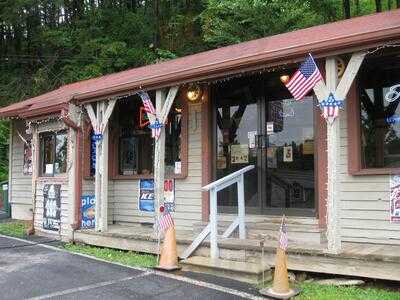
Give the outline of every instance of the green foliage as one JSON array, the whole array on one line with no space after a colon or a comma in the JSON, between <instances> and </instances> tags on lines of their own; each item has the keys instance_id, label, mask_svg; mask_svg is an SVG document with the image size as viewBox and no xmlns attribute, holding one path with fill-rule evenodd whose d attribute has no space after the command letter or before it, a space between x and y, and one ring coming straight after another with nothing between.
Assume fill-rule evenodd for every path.
<instances>
[{"instance_id":1,"label":"green foliage","mask_svg":"<svg viewBox=\"0 0 400 300\"><path fill-rule=\"evenodd\" d=\"M145 267L153 267L157 265L157 260L154 255L146 254L142 254L130 251L115 250L115 249L97 247L93 246L85 245L69 244L65 244L64 248L69 251L88 255L103 259L108 261L120 263L124 265L130 266Z\"/></svg>"},{"instance_id":2,"label":"green foliage","mask_svg":"<svg viewBox=\"0 0 400 300\"><path fill-rule=\"evenodd\" d=\"M0 234L16 237L22 238L26 237L27 223L23 222L8 222L4 223L0 223Z\"/></svg>"},{"instance_id":3,"label":"green foliage","mask_svg":"<svg viewBox=\"0 0 400 300\"><path fill-rule=\"evenodd\" d=\"M92 1L82 0L67 1L61 0L2 0L0 4L0 33L3 38L0 42L0 106L4 106L54 89L64 84L95 77L194 53L212 48L333 21L343 18L343 3L348 2L351 7L351 16L375 12L375 1L343 0L153 0L123 0L119 1L101 0ZM381 1L383 10L393 9L399 1ZM5 144L0 144L1 152ZM0 178L3 173L0 165Z\"/></svg>"},{"instance_id":4,"label":"green foliage","mask_svg":"<svg viewBox=\"0 0 400 300\"><path fill-rule=\"evenodd\" d=\"M368 287L369 288L357 287L340 287L320 285L313 283L303 283L299 285L302 290L301 294L294 299L299 300L338 300L336 299L345 300L400 300L400 292L390 291L384 290L384 289Z\"/></svg>"}]
</instances>

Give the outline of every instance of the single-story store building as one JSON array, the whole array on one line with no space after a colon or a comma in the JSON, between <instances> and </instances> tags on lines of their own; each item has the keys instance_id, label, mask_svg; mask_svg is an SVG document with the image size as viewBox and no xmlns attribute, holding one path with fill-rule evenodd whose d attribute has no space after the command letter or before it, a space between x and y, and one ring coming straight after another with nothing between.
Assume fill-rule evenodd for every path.
<instances>
[{"instance_id":1,"label":"single-story store building","mask_svg":"<svg viewBox=\"0 0 400 300\"><path fill-rule=\"evenodd\" d=\"M263 38L62 86L56 90L0 109L0 118L11 118L9 188L13 219L32 220L37 233L84 243L156 253L157 245L152 228L158 209L154 202L168 206L175 221L180 254L187 259L197 247L191 243L209 237L193 254L256 264L259 259L272 260L268 255L260 259L260 247L274 250L280 218L284 213L288 220L289 242L289 268L307 271L359 275L400 281L400 198L396 194L396 175L400 173L400 10L393 10ZM313 55L324 79L301 101L295 101L283 83L287 77L293 74L309 52ZM160 138L154 140L138 91L147 91L163 124ZM337 118L328 123L321 115L320 103L331 94L345 103Z\"/></svg>"}]
</instances>

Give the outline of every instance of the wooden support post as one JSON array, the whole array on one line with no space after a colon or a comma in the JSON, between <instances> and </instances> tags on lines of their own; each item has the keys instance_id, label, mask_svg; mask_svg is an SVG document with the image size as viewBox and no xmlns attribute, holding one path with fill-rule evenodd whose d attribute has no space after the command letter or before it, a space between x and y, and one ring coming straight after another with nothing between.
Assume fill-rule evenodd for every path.
<instances>
[{"instance_id":1,"label":"wooden support post","mask_svg":"<svg viewBox=\"0 0 400 300\"><path fill-rule=\"evenodd\" d=\"M156 200L155 207L155 211L158 221L159 215L159 209L160 205L164 202L164 187L165 153L165 127L162 126L160 136L155 141L154 166L154 184L155 200ZM156 90L156 112L157 116L161 115L161 112L165 102L165 93L161 90Z\"/></svg>"},{"instance_id":2,"label":"wooden support post","mask_svg":"<svg viewBox=\"0 0 400 300\"><path fill-rule=\"evenodd\" d=\"M77 132L73 129L69 127L69 141L68 146L69 150L68 151L69 155L67 156L68 162L68 200L69 208L68 212L69 216L69 225L74 224L75 220L75 192L77 188L75 185L76 181L75 179L76 175L76 170L75 172L76 164L76 149L75 149L77 142ZM74 239L73 238L73 231L70 225L68 228L69 236L70 240Z\"/></svg>"},{"instance_id":3,"label":"wooden support post","mask_svg":"<svg viewBox=\"0 0 400 300\"><path fill-rule=\"evenodd\" d=\"M101 216L102 220L100 229L102 232L107 231L108 227L108 149L109 131L109 127L107 124L104 129L102 144L102 152L101 156L102 158L102 162L100 167L102 171L101 174L101 195L102 199L101 206Z\"/></svg>"},{"instance_id":4,"label":"wooden support post","mask_svg":"<svg viewBox=\"0 0 400 300\"><path fill-rule=\"evenodd\" d=\"M164 183L165 161L165 127L162 126L159 138L155 139L154 156L154 179L155 205L155 215L158 221L159 215L159 209L160 205L164 203ZM156 114L159 119L160 123L165 124L171 107L178 91L180 87L171 87L169 91L167 97L163 90L156 90Z\"/></svg>"},{"instance_id":5,"label":"wooden support post","mask_svg":"<svg viewBox=\"0 0 400 300\"><path fill-rule=\"evenodd\" d=\"M340 174L339 170L340 160L340 114L332 123L328 122L327 131L327 170L328 174L327 197L327 228L328 252L333 253L339 253L341 250L340 217L340 203L339 194ZM322 80L314 87L315 94L320 102L326 99L331 91L338 100L344 100L365 57L366 52L358 52L353 54L351 58L340 82L338 84L338 74L336 60L333 56L326 59L326 87Z\"/></svg>"},{"instance_id":6,"label":"wooden support post","mask_svg":"<svg viewBox=\"0 0 400 300\"><path fill-rule=\"evenodd\" d=\"M339 176L340 143L340 115L332 123L327 125L327 154L328 158L327 162L328 180L327 219L328 251L332 253L339 253L341 248L341 243L339 219L340 202L339 199L338 185L340 181ZM326 74L327 79L326 81L328 91L335 91L338 83L338 73L335 57L331 57L326 59Z\"/></svg>"},{"instance_id":7,"label":"wooden support post","mask_svg":"<svg viewBox=\"0 0 400 300\"><path fill-rule=\"evenodd\" d=\"M88 104L85 106L93 128L96 133L102 133L103 137L101 141L96 141L96 154L95 177L95 195L96 203L95 216L96 220L95 231L106 231L108 228L108 142L109 136L108 121L111 116L116 103L115 99L107 101L96 102L96 115L94 112L92 105Z\"/></svg>"},{"instance_id":8,"label":"wooden support post","mask_svg":"<svg viewBox=\"0 0 400 300\"><path fill-rule=\"evenodd\" d=\"M237 190L238 194L238 208L239 228L239 238L241 239L245 239L246 237L245 222L245 209L244 188L244 174L241 174L240 178L238 182Z\"/></svg>"},{"instance_id":9,"label":"wooden support post","mask_svg":"<svg viewBox=\"0 0 400 300\"><path fill-rule=\"evenodd\" d=\"M219 252L217 238L218 234L217 217L218 219L217 212L217 192L215 188L210 189L210 258L215 259L219 258Z\"/></svg>"}]
</instances>

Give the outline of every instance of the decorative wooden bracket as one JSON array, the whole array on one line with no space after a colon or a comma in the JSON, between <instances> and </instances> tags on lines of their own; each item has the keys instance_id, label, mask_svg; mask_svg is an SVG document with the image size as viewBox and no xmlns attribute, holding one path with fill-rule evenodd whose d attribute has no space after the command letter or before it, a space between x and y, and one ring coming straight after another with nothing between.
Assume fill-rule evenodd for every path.
<instances>
[{"instance_id":1,"label":"decorative wooden bracket","mask_svg":"<svg viewBox=\"0 0 400 300\"><path fill-rule=\"evenodd\" d=\"M366 52L358 52L353 54L340 81L335 90L331 90L326 86L324 81L322 80L317 83L314 88L314 92L319 102L320 102L328 98L331 91L338 99L343 100L345 99L350 88L366 55ZM330 74L326 73L326 77L335 76L337 77L337 70L335 75Z\"/></svg>"}]
</instances>

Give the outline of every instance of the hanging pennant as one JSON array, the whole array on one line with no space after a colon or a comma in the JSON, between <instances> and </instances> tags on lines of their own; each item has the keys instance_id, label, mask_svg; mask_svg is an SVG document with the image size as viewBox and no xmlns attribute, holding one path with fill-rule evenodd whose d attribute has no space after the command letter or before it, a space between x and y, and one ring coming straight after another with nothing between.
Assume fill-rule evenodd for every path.
<instances>
[{"instance_id":1,"label":"hanging pennant","mask_svg":"<svg viewBox=\"0 0 400 300\"><path fill-rule=\"evenodd\" d=\"M339 109L343 107L344 100L337 100L333 94L334 93L330 93L327 99L324 100L319 103L319 105L321 108L323 117L330 123L331 123L335 120L334 119L338 117L339 113Z\"/></svg>"}]
</instances>

